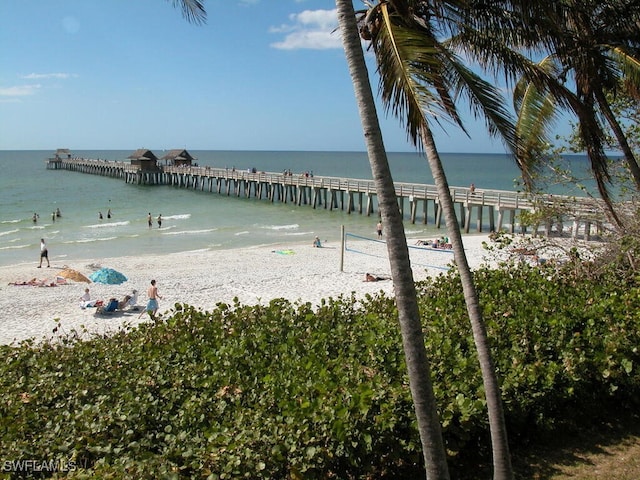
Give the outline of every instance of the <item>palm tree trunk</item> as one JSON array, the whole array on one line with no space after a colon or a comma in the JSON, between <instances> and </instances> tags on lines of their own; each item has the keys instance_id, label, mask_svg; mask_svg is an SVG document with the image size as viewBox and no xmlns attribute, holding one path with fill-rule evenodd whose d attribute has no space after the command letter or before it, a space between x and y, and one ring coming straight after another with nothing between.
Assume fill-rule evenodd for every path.
<instances>
[{"instance_id":1,"label":"palm tree trunk","mask_svg":"<svg viewBox=\"0 0 640 480\"><path fill-rule=\"evenodd\" d=\"M626 137L615 116L611 110L605 97L601 91L597 91L595 94L596 99L616 138L627 163L637 189L640 191L640 167L639 167L633 152L627 141Z\"/></svg>"},{"instance_id":2,"label":"palm tree trunk","mask_svg":"<svg viewBox=\"0 0 640 480\"><path fill-rule=\"evenodd\" d=\"M360 40L352 0L336 0L339 24L348 65L352 79L363 128L370 163L379 201L379 206L387 236L387 246L410 385L423 451L427 479L450 479L431 379L430 368L425 349L416 291L409 259L407 241L380 129L375 104Z\"/></svg>"},{"instance_id":3,"label":"palm tree trunk","mask_svg":"<svg viewBox=\"0 0 640 480\"><path fill-rule=\"evenodd\" d=\"M480 309L478 296L465 252L453 202L444 170L430 129L425 124L421 131L421 137L427 158L437 189L441 207L444 211L445 221L454 251L454 257L461 279L465 301L481 369L487 404L493 454L494 480L513 480L513 473L510 456L506 426L501 396L501 392L491 354L488 337Z\"/></svg>"}]
</instances>

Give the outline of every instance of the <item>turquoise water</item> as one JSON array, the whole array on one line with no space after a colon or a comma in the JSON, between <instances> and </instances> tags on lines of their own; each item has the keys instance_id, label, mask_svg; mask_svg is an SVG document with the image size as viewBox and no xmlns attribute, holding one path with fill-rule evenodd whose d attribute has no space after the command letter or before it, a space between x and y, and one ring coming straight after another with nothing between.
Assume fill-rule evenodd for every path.
<instances>
[{"instance_id":1,"label":"turquoise water","mask_svg":"<svg viewBox=\"0 0 640 480\"><path fill-rule=\"evenodd\" d=\"M312 241L315 235L331 242L339 242L341 224L349 232L374 238L377 213L372 216L277 203L164 186L142 186L126 184L123 180L74 172L46 170L45 160L53 151L0 151L0 265L38 261L40 237L47 241L52 262L61 265L72 259L99 259L112 256L152 254L207 249L221 249ZM190 151L200 165L277 172L289 169L294 173L312 171L314 175L371 179L366 152L266 152L244 151ZM508 156L488 154L442 154L450 186L467 186L473 182L478 188L514 190L514 180L519 178L518 170ZM415 153L389 153L389 160L395 182L433 183L425 158ZM72 151L74 156L124 161L131 151ZM407 235L428 237L439 231L432 225L406 223ZM162 229L147 227L147 215L150 211L155 219L161 213L163 218ZM51 213L60 208L63 217L53 220ZM35 212L40 216L36 224L31 220ZM98 219L99 211L104 215L103 221ZM113 218L106 218L110 208ZM159 158L162 151L154 151Z\"/></svg>"}]
</instances>

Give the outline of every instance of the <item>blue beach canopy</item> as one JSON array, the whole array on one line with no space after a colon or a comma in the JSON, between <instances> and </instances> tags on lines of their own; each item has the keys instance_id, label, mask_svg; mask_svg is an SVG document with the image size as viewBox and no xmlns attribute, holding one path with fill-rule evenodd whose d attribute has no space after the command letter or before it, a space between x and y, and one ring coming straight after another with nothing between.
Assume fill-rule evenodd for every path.
<instances>
[{"instance_id":1,"label":"blue beach canopy","mask_svg":"<svg viewBox=\"0 0 640 480\"><path fill-rule=\"evenodd\" d=\"M127 281L127 277L123 274L113 269L109 268L101 268L89 276L90 280L96 283L111 284L120 284Z\"/></svg>"}]
</instances>

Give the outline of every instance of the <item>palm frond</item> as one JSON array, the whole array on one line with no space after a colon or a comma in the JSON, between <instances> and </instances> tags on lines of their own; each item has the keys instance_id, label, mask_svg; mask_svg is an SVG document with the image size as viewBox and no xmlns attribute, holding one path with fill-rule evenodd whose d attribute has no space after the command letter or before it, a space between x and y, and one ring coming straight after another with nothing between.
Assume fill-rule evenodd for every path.
<instances>
[{"instance_id":1,"label":"palm frond","mask_svg":"<svg viewBox=\"0 0 640 480\"><path fill-rule=\"evenodd\" d=\"M553 96L536 88L533 84L523 80L517 84L514 93L514 102L517 106L518 116L516 128L519 144L516 156L516 160L522 173L524 183L531 189L534 185L534 173L540 168L539 155L545 149L552 134L552 128L557 118L558 109Z\"/></svg>"},{"instance_id":2,"label":"palm frond","mask_svg":"<svg viewBox=\"0 0 640 480\"><path fill-rule=\"evenodd\" d=\"M631 51L623 47L614 47L609 50L609 55L617 62L624 77L627 82L640 86L640 59L637 51Z\"/></svg>"},{"instance_id":3,"label":"palm frond","mask_svg":"<svg viewBox=\"0 0 640 480\"><path fill-rule=\"evenodd\" d=\"M453 101L445 96L441 102L437 94L426 87L434 85L438 68L437 50L434 45L436 41L427 31L406 29L393 22L389 14L386 4L378 4L379 14L376 20L378 29L372 43L377 60L380 77L380 93L385 108L391 111L406 127L408 136L414 145L420 146L420 131L428 115L436 121L448 112L450 117ZM441 85L441 91L447 89ZM455 108L453 114L455 119Z\"/></svg>"},{"instance_id":4,"label":"palm frond","mask_svg":"<svg viewBox=\"0 0 640 480\"><path fill-rule=\"evenodd\" d=\"M204 0L170 0L175 8L180 7L184 18L191 23L198 25L206 23L207 14L204 5Z\"/></svg>"},{"instance_id":5,"label":"palm frond","mask_svg":"<svg viewBox=\"0 0 640 480\"><path fill-rule=\"evenodd\" d=\"M431 121L440 124L444 120L453 123L467 133L456 106L457 98L464 95L468 100L471 110L476 117L484 117L489 131L494 136L500 135L509 148L515 151L516 141L514 122L498 89L465 66L461 60L434 36L433 32L425 24L405 26L406 19L394 17L385 4L379 4L369 18L375 17L376 25L372 46L376 54L380 77L380 91L384 106L398 118L407 129L408 136L415 145L420 145L420 130Z\"/></svg>"},{"instance_id":6,"label":"palm frond","mask_svg":"<svg viewBox=\"0 0 640 480\"><path fill-rule=\"evenodd\" d=\"M495 137L499 136L512 152L516 152L517 144L513 117L506 107L507 103L504 97L496 86L481 77L466 66L457 56L444 47L441 51L441 58L448 60L443 63L443 71L449 78L449 83L454 89L458 96L464 96L469 102L471 110L475 118L484 118L488 132Z\"/></svg>"}]
</instances>

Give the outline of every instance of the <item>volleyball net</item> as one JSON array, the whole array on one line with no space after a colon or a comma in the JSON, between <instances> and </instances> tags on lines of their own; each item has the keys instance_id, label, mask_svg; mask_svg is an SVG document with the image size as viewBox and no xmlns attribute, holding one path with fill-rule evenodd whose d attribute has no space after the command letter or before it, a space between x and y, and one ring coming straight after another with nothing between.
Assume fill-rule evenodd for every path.
<instances>
[{"instance_id":1,"label":"volleyball net","mask_svg":"<svg viewBox=\"0 0 640 480\"><path fill-rule=\"evenodd\" d=\"M442 270L449 270L450 264L453 260L453 250L442 248L436 248L426 245L408 245L409 255L412 266L417 266ZM386 241L379 239L371 238L347 232L344 232L344 240L345 254L352 255L361 255L388 260L388 255Z\"/></svg>"}]
</instances>

